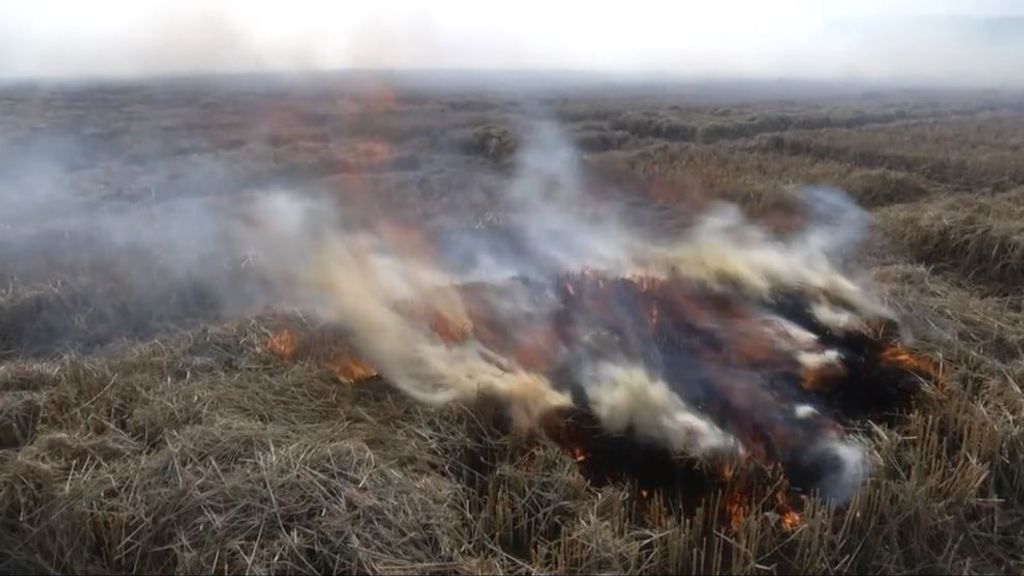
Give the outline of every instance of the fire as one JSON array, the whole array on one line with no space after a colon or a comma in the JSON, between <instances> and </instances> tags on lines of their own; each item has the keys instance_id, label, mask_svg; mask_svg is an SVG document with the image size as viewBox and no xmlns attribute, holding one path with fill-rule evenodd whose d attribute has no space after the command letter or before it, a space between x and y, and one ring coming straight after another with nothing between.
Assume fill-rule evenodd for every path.
<instances>
[{"instance_id":1,"label":"fire","mask_svg":"<svg viewBox=\"0 0 1024 576\"><path fill-rule=\"evenodd\" d=\"M369 363L357 355L342 334L326 328L303 328L285 327L277 330L269 337L265 345L266 351L281 361L290 362L309 361L332 372L343 383L356 383L380 376L377 370Z\"/></svg>"},{"instance_id":2,"label":"fire","mask_svg":"<svg viewBox=\"0 0 1024 576\"><path fill-rule=\"evenodd\" d=\"M778 487L775 493L775 498L776 508L779 514L779 522L782 529L788 532L794 530L802 524L803 520L801 514L791 506L785 486Z\"/></svg>"},{"instance_id":3,"label":"fire","mask_svg":"<svg viewBox=\"0 0 1024 576\"><path fill-rule=\"evenodd\" d=\"M822 363L803 367L801 371L800 380L800 384L803 389L810 392L822 392L827 390L845 375L845 370L842 365L833 363Z\"/></svg>"},{"instance_id":4,"label":"fire","mask_svg":"<svg viewBox=\"0 0 1024 576\"><path fill-rule=\"evenodd\" d=\"M640 443L623 436L614 436L603 433L594 417L581 411L574 410L547 417L543 429L546 435L557 443L576 464L583 475L596 487L615 482L635 485L636 503L644 514L659 516L678 513L691 514L706 503L705 496L716 492L720 495L719 506L715 513L727 530L738 530L752 514L773 513L781 530L791 531L802 525L801 513L795 507L786 481L772 481L773 470L756 467L748 458L718 462L705 462L677 457L667 450L647 443ZM767 504L767 509L755 505L755 501ZM766 487L770 487L766 496L760 496Z\"/></svg>"},{"instance_id":5,"label":"fire","mask_svg":"<svg viewBox=\"0 0 1024 576\"><path fill-rule=\"evenodd\" d=\"M812 335L803 341L763 318L763 308L755 302L681 280L639 276L613 277L592 269L563 278L558 284L556 313L531 316L504 312L493 303L505 300L509 289L524 291L527 298L537 298L530 285L508 287L485 284L458 286L438 291L458 300L465 317L459 320L434 308L437 298L425 298L426 308L404 307L401 314L447 347L480 346L510 363L548 376L558 385L575 386L593 404L603 392L591 380L559 382L576 352L593 359L656 356L660 364L659 382L684 402L701 407L701 416L685 415L692 423L678 434L709 434L718 427L741 448L747 462L725 464L713 482L727 484L739 475L737 466L779 466L797 489L813 489L827 474L859 474L859 465L842 445L843 429L816 400L817 395L840 409L884 407L896 400L907 374L932 375L936 368L927 360L915 357L897 343L873 340L857 332L849 342L832 333L824 342ZM279 358L293 361L299 348L314 350L302 353L330 369L344 383L358 382L379 376L377 370L341 337L314 337L311 344L302 344L294 331L281 330L272 337L267 348ZM599 423L592 430L572 431L574 440L559 441L577 464L607 468L609 455L599 454L599 443L609 442ZM629 426L652 442L671 440L664 428L648 428L659 416L648 411L666 409L661 400L655 402ZM749 513L750 497L729 492L729 517L740 518ZM786 526L799 522L799 515L786 507L780 513ZM890 371L871 371L871 362ZM812 460L805 459L808 452L816 454Z\"/></svg>"},{"instance_id":6,"label":"fire","mask_svg":"<svg viewBox=\"0 0 1024 576\"><path fill-rule=\"evenodd\" d=\"M340 354L330 361L327 366L341 382L350 384L365 381L379 376L377 370L367 363L357 358L351 357L345 354Z\"/></svg>"},{"instance_id":7,"label":"fire","mask_svg":"<svg viewBox=\"0 0 1024 576\"><path fill-rule=\"evenodd\" d=\"M737 491L733 491L725 497L725 514L731 529L736 530L740 527L746 518L750 515L751 510L749 494Z\"/></svg>"},{"instance_id":8,"label":"fire","mask_svg":"<svg viewBox=\"0 0 1024 576\"><path fill-rule=\"evenodd\" d=\"M282 329L271 335L267 342L266 347L270 353L282 360L289 361L294 359L298 344L298 339L295 332L287 328Z\"/></svg>"},{"instance_id":9,"label":"fire","mask_svg":"<svg viewBox=\"0 0 1024 576\"><path fill-rule=\"evenodd\" d=\"M458 320L434 307L441 299L426 296L423 306L407 306L399 312L446 347L482 346L498 357L551 378L557 384L574 351L591 358L656 355L661 365L663 384L685 402L700 406L704 428L721 427L742 449L743 459L726 459L705 472L682 468L670 458L656 467L636 459L640 442L657 443L665 439L663 428L645 428L658 414L641 412L621 437L612 437L584 404L585 425L560 418L545 430L594 481L622 480L639 473L652 488L681 474L690 478L683 491L699 484L701 494L717 487L724 492L723 512L734 529L752 513L753 491L744 487L750 467L780 468L789 481L775 500L782 529L791 530L802 522L799 512L791 508L783 495L792 485L799 489L820 488L822 474L857 474L857 465L842 446L843 429L823 409L816 408L815 396L836 402L835 408L847 409L859 402L890 402L894 392L887 379L905 379L906 374L932 375L938 372L930 361L914 356L899 344L854 333L849 342L834 333L821 340L814 335L797 337L764 319L762 305L682 280L640 276L616 277L592 270L564 277L556 286L556 312L546 315L507 314L493 303L508 299L506 286L483 284L456 286L438 292L457 299L465 316ZM331 370L341 382L356 383L380 376L376 368L358 354L341 334L303 335L284 328L271 337L266 348L283 361L307 357ZM602 391L588 381L568 382L592 401ZM511 287L526 293L528 298L541 298L526 285ZM872 362L890 371L870 372ZM878 398L863 391L880 390Z\"/></svg>"},{"instance_id":10,"label":"fire","mask_svg":"<svg viewBox=\"0 0 1024 576\"><path fill-rule=\"evenodd\" d=\"M887 365L897 367L914 373L930 380L935 380L939 378L940 370L939 366L929 359L913 355L904 347L897 343L889 343L880 355L880 359L883 365Z\"/></svg>"},{"instance_id":11,"label":"fire","mask_svg":"<svg viewBox=\"0 0 1024 576\"><path fill-rule=\"evenodd\" d=\"M780 521L783 529L787 531L791 531L796 529L802 523L802 519L799 513L793 510L788 510L781 515Z\"/></svg>"},{"instance_id":12,"label":"fire","mask_svg":"<svg viewBox=\"0 0 1024 576\"><path fill-rule=\"evenodd\" d=\"M659 499L670 493L683 500L717 492L732 527L752 514L763 491L751 488L751 470L770 470L788 480L780 492L812 492L841 503L849 499L868 473L865 451L845 434L846 423L878 413L897 413L925 378L938 374L932 362L914 356L886 333L869 333L873 322L891 322L891 314L811 246L791 245L722 214L708 220L707 230L663 241L638 233L618 246L603 246L604 229L590 230L591 222L572 223L584 231L571 246L536 246L560 240L559 209L544 199L537 230L528 222L511 223L510 235L477 245L456 228L453 243L462 248L446 251L445 235L408 225L398 215L359 222L358 231L330 238L314 263L316 283L333 319L362 349L350 348L344 335L319 340L284 332L272 338L267 349L282 359L308 358L329 368L342 382L357 382L383 374L396 388L425 403L472 402L481 397L497 397L519 430L542 430L576 462L591 482L631 482ZM775 505L784 528L800 525L800 514L781 499ZM366 157L385 156L386 149L367 146ZM570 252L589 250L592 243L601 245L592 258ZM609 229L611 243L622 231Z\"/></svg>"}]
</instances>

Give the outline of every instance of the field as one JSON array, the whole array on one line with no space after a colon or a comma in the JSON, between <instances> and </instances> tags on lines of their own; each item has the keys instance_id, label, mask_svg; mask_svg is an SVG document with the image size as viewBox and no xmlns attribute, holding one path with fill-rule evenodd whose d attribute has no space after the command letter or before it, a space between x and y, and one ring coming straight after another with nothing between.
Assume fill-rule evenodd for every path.
<instances>
[{"instance_id":1,"label":"field","mask_svg":"<svg viewBox=\"0 0 1024 576\"><path fill-rule=\"evenodd\" d=\"M1024 95L995 92L783 88L773 85L550 87L544 90L439 87L413 82L323 78L298 81L243 79L0 88L0 492L0 571L100 573L459 572L795 573L1021 573L1024 565L1024 306ZM861 422L856 432L869 443L874 470L866 486L843 507L803 497L798 524L781 522L767 494L724 522L717 513L727 495L708 491L700 507L683 507L628 480L596 481L569 452L539 437L511 432L493 401L433 407L414 402L379 377L352 382L331 366L331 354L346 343L333 327L281 298L282 286L267 287L219 228L220 214L263 190L282 189L330 195L366 218L379 213L406 225L473 230L501 220L495 201L514 170L522 120L540 115L560 124L579 147L587 176L601 194L624 194L666 227L715 199L728 200L769 228L786 230L795 211L792 188L806 183L840 187L872 214L871 239L857 257L913 339L910 349L938 365L942 381L927 384L910 412L883 422ZM296 349L281 355L277 336L286 328L302 338Z\"/></svg>"}]
</instances>

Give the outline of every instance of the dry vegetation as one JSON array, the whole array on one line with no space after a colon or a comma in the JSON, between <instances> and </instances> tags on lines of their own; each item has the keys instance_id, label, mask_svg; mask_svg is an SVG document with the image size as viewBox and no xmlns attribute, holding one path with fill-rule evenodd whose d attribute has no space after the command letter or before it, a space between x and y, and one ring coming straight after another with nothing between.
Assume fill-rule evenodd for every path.
<instances>
[{"instance_id":1,"label":"dry vegetation","mask_svg":"<svg viewBox=\"0 0 1024 576\"><path fill-rule=\"evenodd\" d=\"M934 266L938 269L953 272L978 286L982 291L1018 297L1024 277L1024 187L1005 192L989 195L960 195L944 198L930 198L901 209L887 211L884 215L884 225L892 237L898 240L920 261Z\"/></svg>"},{"instance_id":2,"label":"dry vegetation","mask_svg":"<svg viewBox=\"0 0 1024 576\"><path fill-rule=\"evenodd\" d=\"M832 509L808 498L799 527L784 527L769 500L757 500L734 526L719 515L721 494L709 494L701 509L681 511L662 494L643 494L633 482L590 483L569 454L539 439L510 436L493 406L428 409L408 400L377 379L348 385L312 357L284 363L266 349L269 336L284 323L327 339L337 336L301 316L270 313L222 321L218 306L187 282L151 294L146 283L109 284L109 263L77 260L74 244L54 275L25 266L17 251L0 248L0 565L0 570L90 573L450 572L823 573L1021 573L1024 565L1024 315L1017 289L1024 279L1023 109L1019 97L984 94L923 95L903 93L804 101L691 103L685 94L651 99L587 95L547 100L577 138L592 168L641 187L646 202L691 206L697 190L738 202L753 215L770 219L787 213L789 186L811 182L843 186L876 214L878 239L868 256L876 281L917 339L913 347L940 363L945 381L920 398L914 412L888 423L862 423L876 467L869 484L846 508ZM501 95L450 95L379 90L347 98L337 87L299 90L180 86L157 88L133 86L45 91L22 88L0 94L0 168L9 173L34 152L66 148L56 182L89 199L124 202L161 201L181 195L239 197L249 186L282 184L318 188L417 220L445 222L457 208L472 221L487 220L494 190L515 152L518 103Z\"/></svg>"}]
</instances>

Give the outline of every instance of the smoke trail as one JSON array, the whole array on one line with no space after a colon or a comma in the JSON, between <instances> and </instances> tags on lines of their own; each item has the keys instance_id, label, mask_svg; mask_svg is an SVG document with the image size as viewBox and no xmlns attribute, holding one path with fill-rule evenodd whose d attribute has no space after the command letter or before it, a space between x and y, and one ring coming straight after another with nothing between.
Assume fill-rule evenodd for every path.
<instances>
[{"instance_id":1,"label":"smoke trail","mask_svg":"<svg viewBox=\"0 0 1024 576\"><path fill-rule=\"evenodd\" d=\"M254 244L266 244L263 264L271 275L299 288L292 293L347 329L358 349L396 386L418 400L433 404L471 401L481 394L502 398L518 427L535 427L546 412L576 403L588 408L611 433L627 433L690 455L752 452L816 478L823 494L841 501L851 496L867 472L862 448L836 434L834 424L806 402L796 383L780 385L760 371L786 369L795 374L840 369L841 353L823 346L814 332L774 311L778 294L797 295L813 322L839 332L889 314L866 289L845 273L847 252L866 230L867 216L835 190L806 190L809 223L803 232L783 242L746 220L735 206L718 206L676 237L656 238L626 223L617 204L587 196L576 151L553 124L539 124L528 129L515 174L503 199L503 228L484 243L476 236L451 236L437 242L426 234L386 234L384 228L343 226L331 207L285 194L269 197L262 210L268 226L252 236Z\"/></svg>"}]
</instances>

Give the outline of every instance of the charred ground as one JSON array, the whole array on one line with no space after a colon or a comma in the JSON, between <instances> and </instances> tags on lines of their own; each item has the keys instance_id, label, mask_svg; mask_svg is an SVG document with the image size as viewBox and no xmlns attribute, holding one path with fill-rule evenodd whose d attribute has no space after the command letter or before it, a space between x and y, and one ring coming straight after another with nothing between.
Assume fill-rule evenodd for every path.
<instances>
[{"instance_id":1,"label":"charred ground","mask_svg":"<svg viewBox=\"0 0 1024 576\"><path fill-rule=\"evenodd\" d=\"M0 92L0 181L6 212L0 219L0 536L3 570L106 571L643 572L1019 572L1024 565L1020 536L1024 513L1024 396L1024 317L1017 287L1024 276L1024 168L1024 100L1015 94L834 91L809 98L795 94L684 87L523 93L337 81L305 85L228 82L6 89ZM496 408L422 408L373 377L351 384L334 369L344 335L294 310L238 315L275 302L250 279L244 255L222 252L188 211L206 214L246 202L255 189L304 188L405 221L451 231L501 227L502 214L493 209L518 147L518 121L542 109L567 127L581 148L596 191L628 188L652 226L677 227L714 198L735 201L752 217L784 233L799 216L789 188L819 182L845 188L875 216L872 247L861 256L916 340L912 351L930 357L944 378L941 390L928 387L902 416L851 421L871 441L875 472L866 488L841 511L803 501L800 523L787 522L775 471L711 487L709 474L608 442L593 447L582 467L572 452L546 442L508 434ZM670 492L615 469L629 449ZM284 327L299 335L288 358L285 362L273 339ZM169 220L194 224L140 236L139 230ZM730 486L757 486L737 500Z\"/></svg>"}]
</instances>

